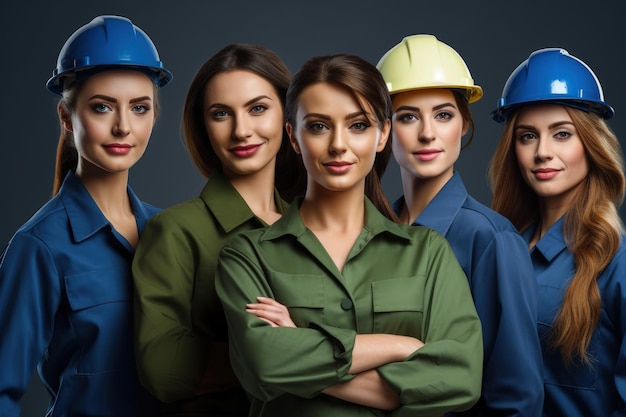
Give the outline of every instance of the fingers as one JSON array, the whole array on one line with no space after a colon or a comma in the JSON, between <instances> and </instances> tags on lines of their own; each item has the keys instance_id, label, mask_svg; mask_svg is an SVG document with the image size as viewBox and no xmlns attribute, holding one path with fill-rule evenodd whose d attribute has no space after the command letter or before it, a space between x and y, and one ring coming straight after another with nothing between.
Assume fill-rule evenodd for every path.
<instances>
[{"instance_id":1,"label":"fingers","mask_svg":"<svg viewBox=\"0 0 626 417\"><path fill-rule=\"evenodd\" d=\"M257 297L258 303L246 304L246 312L256 315L259 318L269 323L274 327L296 327L290 316L289 311L286 307L272 299L265 297Z\"/></svg>"}]
</instances>

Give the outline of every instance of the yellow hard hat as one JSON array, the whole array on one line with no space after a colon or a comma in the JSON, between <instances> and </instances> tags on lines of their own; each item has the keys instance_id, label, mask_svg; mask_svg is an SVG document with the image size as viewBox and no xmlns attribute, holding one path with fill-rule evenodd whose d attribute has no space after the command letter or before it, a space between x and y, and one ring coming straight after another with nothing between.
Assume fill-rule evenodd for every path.
<instances>
[{"instance_id":1,"label":"yellow hard hat","mask_svg":"<svg viewBox=\"0 0 626 417\"><path fill-rule=\"evenodd\" d=\"M461 89L466 91L469 104L478 101L483 95L482 88L475 84L466 64L460 55L448 45L440 41L434 35L420 34L405 37L402 41L385 53L376 66L382 74L387 84L390 94L394 94L411 90L429 88Z\"/></svg>"}]
</instances>

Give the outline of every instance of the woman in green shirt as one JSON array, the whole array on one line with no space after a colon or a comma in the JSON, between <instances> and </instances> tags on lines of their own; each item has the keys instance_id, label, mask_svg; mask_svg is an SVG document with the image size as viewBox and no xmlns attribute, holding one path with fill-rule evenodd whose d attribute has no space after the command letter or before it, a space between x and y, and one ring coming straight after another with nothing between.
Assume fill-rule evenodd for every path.
<instances>
[{"instance_id":1,"label":"woman in green shirt","mask_svg":"<svg viewBox=\"0 0 626 417\"><path fill-rule=\"evenodd\" d=\"M388 159L391 104L384 81L375 67L357 56L341 54L310 59L292 80L286 99L287 128L293 148L301 156L307 171L306 196L297 199L282 218L267 228L238 234L225 245L220 255L216 277L216 290L223 304L229 330L231 360L234 371L252 399L251 416L321 416L410 415L431 416L470 408L479 397L482 365L482 333L465 276L444 237L430 229L397 224L383 194L378 174Z\"/></svg>"},{"instance_id":2,"label":"woman in green shirt","mask_svg":"<svg viewBox=\"0 0 626 417\"><path fill-rule=\"evenodd\" d=\"M214 290L214 276L219 251L226 240L237 232L269 225L279 218L287 206L282 198L290 199L296 179L296 162L284 128L284 100L290 77L287 67L272 51L258 45L237 44L227 46L213 56L199 69L188 90L183 113L183 129L188 150L197 168L208 180L199 196L164 210L147 224L135 254L133 272L136 293L135 316L135 344L140 380L162 402L160 415L208 416L247 416L249 404L229 365L226 326L222 310ZM275 169L291 170L292 176L275 178Z\"/></svg>"}]
</instances>

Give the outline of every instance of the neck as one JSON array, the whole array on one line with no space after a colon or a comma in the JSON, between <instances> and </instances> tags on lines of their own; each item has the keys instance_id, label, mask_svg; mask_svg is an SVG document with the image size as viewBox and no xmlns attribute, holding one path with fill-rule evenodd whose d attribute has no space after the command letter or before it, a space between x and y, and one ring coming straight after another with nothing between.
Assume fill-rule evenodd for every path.
<instances>
[{"instance_id":1,"label":"neck","mask_svg":"<svg viewBox=\"0 0 626 417\"><path fill-rule=\"evenodd\" d=\"M274 198L274 167L270 169L265 169L250 175L242 176L229 176L229 181L241 196L254 214L270 225L281 216Z\"/></svg>"},{"instance_id":2,"label":"neck","mask_svg":"<svg viewBox=\"0 0 626 417\"><path fill-rule=\"evenodd\" d=\"M402 185L404 197L404 206L400 214L400 222L407 224L411 224L423 211L450 179L453 175L453 170L451 169L445 173L436 177L428 178L424 179L416 177L410 172L402 168L401 173Z\"/></svg>"},{"instance_id":3,"label":"neck","mask_svg":"<svg viewBox=\"0 0 626 417\"><path fill-rule=\"evenodd\" d=\"M100 209L107 218L116 218L131 214L132 216L132 210L127 190L128 182L128 171L117 173L101 173L97 175L91 174L85 171L81 171L76 174L77 176L88 191Z\"/></svg>"},{"instance_id":4,"label":"neck","mask_svg":"<svg viewBox=\"0 0 626 417\"><path fill-rule=\"evenodd\" d=\"M345 191L331 191L315 183L307 185L306 194L300 208L300 215L305 225L312 231L332 231L343 232L351 230L360 230L364 227L365 211L364 182L361 186Z\"/></svg>"}]
</instances>

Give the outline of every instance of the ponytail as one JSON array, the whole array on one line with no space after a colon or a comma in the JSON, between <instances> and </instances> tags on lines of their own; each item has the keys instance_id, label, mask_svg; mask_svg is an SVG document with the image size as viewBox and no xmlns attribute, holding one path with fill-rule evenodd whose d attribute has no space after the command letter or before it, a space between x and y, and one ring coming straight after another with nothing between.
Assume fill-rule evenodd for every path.
<instances>
[{"instance_id":1,"label":"ponytail","mask_svg":"<svg viewBox=\"0 0 626 417\"><path fill-rule=\"evenodd\" d=\"M56 195L59 191L64 179L70 170L77 168L78 158L78 154L74 145L72 132L65 129L61 121L61 133L57 149L55 169L53 191L52 196Z\"/></svg>"}]
</instances>

